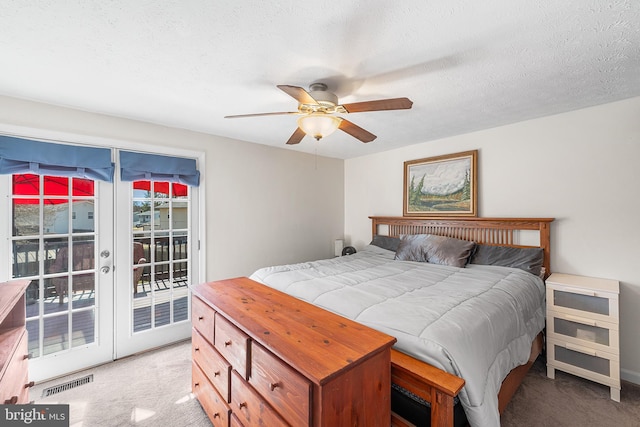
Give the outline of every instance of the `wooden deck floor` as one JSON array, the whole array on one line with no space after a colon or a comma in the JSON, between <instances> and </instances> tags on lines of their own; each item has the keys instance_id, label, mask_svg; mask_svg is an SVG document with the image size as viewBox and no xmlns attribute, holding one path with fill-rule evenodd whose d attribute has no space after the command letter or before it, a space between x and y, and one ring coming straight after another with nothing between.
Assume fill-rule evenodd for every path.
<instances>
[{"instance_id":1,"label":"wooden deck floor","mask_svg":"<svg viewBox=\"0 0 640 427\"><path fill-rule=\"evenodd\" d=\"M74 293L71 302L72 311L69 311L69 302L66 296L61 304L56 295L45 298L43 302L43 349L39 349L40 324L37 317L39 308L37 299L29 301L26 308L27 322L27 327L29 338L29 352L32 358L66 350L95 342L95 293L91 291ZM141 332L149 329L188 320L189 316L188 307L189 292L186 283L174 283L173 293L165 282L159 281L154 286L156 291L151 293L151 287L149 283L139 285L139 292L133 295L133 333ZM171 319L171 304L173 304L173 319ZM71 336L69 336L69 326L71 322Z\"/></svg>"}]
</instances>

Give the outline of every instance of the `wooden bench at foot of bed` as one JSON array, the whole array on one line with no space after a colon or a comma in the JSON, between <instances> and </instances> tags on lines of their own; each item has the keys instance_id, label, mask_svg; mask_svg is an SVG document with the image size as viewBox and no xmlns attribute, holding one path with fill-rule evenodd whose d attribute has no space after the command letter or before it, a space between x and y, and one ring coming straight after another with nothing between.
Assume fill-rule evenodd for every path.
<instances>
[{"instance_id":1,"label":"wooden bench at foot of bed","mask_svg":"<svg viewBox=\"0 0 640 427\"><path fill-rule=\"evenodd\" d=\"M454 425L454 400L466 382L461 378L425 363L392 348L391 353L391 382L409 391L430 403L431 407L431 416L430 425L434 427L450 427ZM531 351L528 363L520 366L512 370L503 382L498 395L499 412L502 413L533 364L542 351L544 338L542 331L532 343ZM392 427L410 427L415 426L398 414L392 411Z\"/></svg>"},{"instance_id":2,"label":"wooden bench at foot of bed","mask_svg":"<svg viewBox=\"0 0 640 427\"><path fill-rule=\"evenodd\" d=\"M415 394L431 404L431 426L453 426L454 399L466 383L463 379L427 364L392 348L391 355L391 382ZM405 427L414 425L392 411L392 426Z\"/></svg>"}]
</instances>

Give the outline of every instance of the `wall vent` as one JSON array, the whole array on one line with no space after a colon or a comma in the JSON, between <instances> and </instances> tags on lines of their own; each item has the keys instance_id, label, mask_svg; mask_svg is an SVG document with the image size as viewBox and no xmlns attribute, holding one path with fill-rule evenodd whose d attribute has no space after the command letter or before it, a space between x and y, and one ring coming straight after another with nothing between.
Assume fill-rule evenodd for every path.
<instances>
[{"instance_id":1,"label":"wall vent","mask_svg":"<svg viewBox=\"0 0 640 427\"><path fill-rule=\"evenodd\" d=\"M64 391L92 382L93 382L93 373L84 377L77 379L61 384L44 389L42 393L42 398L50 396L58 393Z\"/></svg>"}]
</instances>

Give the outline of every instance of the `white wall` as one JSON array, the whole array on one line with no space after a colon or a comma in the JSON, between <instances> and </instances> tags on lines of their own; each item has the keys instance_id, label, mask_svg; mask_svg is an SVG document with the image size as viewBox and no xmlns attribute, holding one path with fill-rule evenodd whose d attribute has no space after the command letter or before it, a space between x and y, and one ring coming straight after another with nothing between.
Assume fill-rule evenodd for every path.
<instances>
[{"instance_id":1,"label":"white wall","mask_svg":"<svg viewBox=\"0 0 640 427\"><path fill-rule=\"evenodd\" d=\"M640 384L640 233L638 226L640 213L640 97L628 100L416 145L379 154L347 160L345 164L345 238L358 248L371 240L371 226L368 215L402 216L403 161L475 149L479 149L479 217L555 217L552 227L552 271L616 279L621 282L620 313L622 378Z\"/></svg>"},{"instance_id":2,"label":"white wall","mask_svg":"<svg viewBox=\"0 0 640 427\"><path fill-rule=\"evenodd\" d=\"M187 131L5 97L0 97L0 132L20 130L25 137L50 133L74 134L74 140L99 140L154 151L155 146L176 147L185 150L205 152L205 165L203 185L206 197L205 218L207 256L206 261L206 281L251 274L257 267L332 257L334 239L342 237L344 226L343 161Z\"/></svg>"}]
</instances>

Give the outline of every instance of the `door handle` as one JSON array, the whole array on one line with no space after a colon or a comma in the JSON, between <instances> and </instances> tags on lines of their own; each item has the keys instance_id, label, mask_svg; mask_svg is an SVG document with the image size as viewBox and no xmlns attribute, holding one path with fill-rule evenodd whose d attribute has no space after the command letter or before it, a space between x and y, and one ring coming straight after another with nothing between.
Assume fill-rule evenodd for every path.
<instances>
[{"instance_id":1,"label":"door handle","mask_svg":"<svg viewBox=\"0 0 640 427\"><path fill-rule=\"evenodd\" d=\"M105 274L109 273L110 269L110 267L108 266L102 266L100 270L102 274Z\"/></svg>"},{"instance_id":2,"label":"door handle","mask_svg":"<svg viewBox=\"0 0 640 427\"><path fill-rule=\"evenodd\" d=\"M110 251L105 249L106 250L101 251L100 256L103 258L108 258L110 255Z\"/></svg>"}]
</instances>

